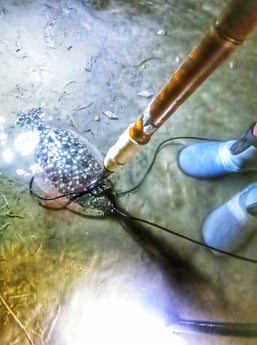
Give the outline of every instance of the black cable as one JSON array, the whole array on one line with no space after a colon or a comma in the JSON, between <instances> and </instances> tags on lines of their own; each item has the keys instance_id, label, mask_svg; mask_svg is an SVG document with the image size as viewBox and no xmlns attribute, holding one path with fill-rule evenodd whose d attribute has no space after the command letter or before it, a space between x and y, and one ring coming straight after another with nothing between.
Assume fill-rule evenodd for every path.
<instances>
[{"instance_id":1,"label":"black cable","mask_svg":"<svg viewBox=\"0 0 257 345\"><path fill-rule=\"evenodd\" d=\"M247 257L235 254L206 244L200 241L196 240L193 239L187 236L165 227L150 221L136 217L130 215L125 213L114 207L113 208L113 212L118 216L139 222L146 224L159 229L168 233L176 236L183 239L207 249L220 253L233 258L252 263L257 263L257 259L247 258Z\"/></svg>"},{"instance_id":2,"label":"black cable","mask_svg":"<svg viewBox=\"0 0 257 345\"><path fill-rule=\"evenodd\" d=\"M193 140L212 141L213 141L213 139L205 138L194 136L177 136L179 137L175 137L169 138L160 143L155 151L151 162L140 181L133 187L125 191L117 192L116 191L116 196L119 197L123 196L129 193L133 192L139 188L144 181L147 176L152 168L154 164L158 154L161 150L163 148L168 144L171 143L176 140L186 140L184 139Z\"/></svg>"},{"instance_id":3,"label":"black cable","mask_svg":"<svg viewBox=\"0 0 257 345\"><path fill-rule=\"evenodd\" d=\"M75 192L69 192L56 196L57 197L48 198L40 196L39 194L34 191L33 186L35 176L33 176L30 181L29 188L31 195L32 195L41 200L46 201L52 201L67 197L72 197L72 199L75 199L84 196L85 194L89 194L93 195L93 189L97 187L101 187L100 183L102 180L103 179L99 179L95 181L91 184L86 187L89 189L79 192L73 191Z\"/></svg>"},{"instance_id":4,"label":"black cable","mask_svg":"<svg viewBox=\"0 0 257 345\"><path fill-rule=\"evenodd\" d=\"M52 201L57 200L63 198L72 196L73 197L78 197L82 196L88 192L80 192L82 193L75 192L71 192L67 193L54 197L50 198L46 198L41 196L34 191L33 189L33 185L34 179L36 177L33 176L30 181L29 188L31 195L32 195L41 200L46 201Z\"/></svg>"},{"instance_id":5,"label":"black cable","mask_svg":"<svg viewBox=\"0 0 257 345\"><path fill-rule=\"evenodd\" d=\"M215 247L206 244L202 242L198 241L172 230L157 224L150 221L131 216L131 220L132 219L136 221L141 222L154 227L159 228L159 229L191 242L200 246L211 250L228 256L245 261L253 263L257 263L257 259L253 259L249 258L219 249Z\"/></svg>"}]
</instances>

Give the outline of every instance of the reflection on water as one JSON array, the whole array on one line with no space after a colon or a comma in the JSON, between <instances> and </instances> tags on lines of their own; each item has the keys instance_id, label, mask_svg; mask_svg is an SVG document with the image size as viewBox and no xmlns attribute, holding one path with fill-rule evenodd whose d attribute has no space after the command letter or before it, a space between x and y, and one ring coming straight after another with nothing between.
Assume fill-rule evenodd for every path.
<instances>
[{"instance_id":1,"label":"reflection on water","mask_svg":"<svg viewBox=\"0 0 257 345\"><path fill-rule=\"evenodd\" d=\"M54 127L72 130L85 137L104 154L117 137L145 108L149 100L148 95L156 92L178 66L184 56L203 33L223 5L223 1L136 1L55 1L0 1L1 33L0 44L1 75L0 158L0 343L4 345L20 344L71 345L124 342L129 343L171 342L176 345L211 344L251 344L247 340L201 336L176 336L163 326L169 317L200 319L256 322L256 266L216 256L209 252L154 230L132 227L126 232L115 219L82 217L66 210L56 211L41 207L29 194L28 187L30 178L35 172L33 149L38 140L36 133L19 131L14 125L18 112L38 106L46 107ZM147 166L157 142L175 134L207 136L219 139L227 139L238 136L254 119L257 106L254 77L256 41L253 39L213 76L177 113L159 132L158 137L135 158L134 163L112 178L115 189L123 190L136 183ZM251 181L256 181L256 174L229 177L215 181L197 181L184 176L177 167L176 154L180 146L169 146L160 153L152 172L139 190L119 200L121 204L130 213L176 229L199 240L201 222L210 210L228 199ZM256 249L256 240L242 254L254 257ZM107 112L118 115L115 120L105 116ZM242 88L238 93L238 79Z\"/></svg>"}]
</instances>

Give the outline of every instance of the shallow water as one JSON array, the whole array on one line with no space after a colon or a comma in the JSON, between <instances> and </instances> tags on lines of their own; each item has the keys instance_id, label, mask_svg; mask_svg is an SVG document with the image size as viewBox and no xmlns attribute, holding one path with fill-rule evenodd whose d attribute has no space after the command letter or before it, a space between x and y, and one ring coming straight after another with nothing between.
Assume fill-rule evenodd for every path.
<instances>
[{"instance_id":1,"label":"shallow water","mask_svg":"<svg viewBox=\"0 0 257 345\"><path fill-rule=\"evenodd\" d=\"M122 131L141 114L151 98L139 96L156 93L179 65L184 57L203 34L224 5L222 1L119 1L0 1L0 43L1 79L0 84L1 102L0 125L0 188L0 344L30 344L22 324L35 344L70 345L109 343L168 343L188 345L199 344L257 344L257 340L248 340L199 335L180 335L176 338L159 323L177 315L183 318L224 321L257 322L256 265L214 255L208 251L153 229L141 233L140 239L133 231L126 232L115 219L81 217L66 210L56 211L43 208L29 194L28 187L33 161L32 153L24 155L27 140L14 125L17 112L39 106L48 108L48 120L55 126L75 131L87 138L104 154ZM168 137L180 135L195 135L225 140L238 137L256 118L256 37L238 51L188 100L158 132L150 144L141 151L131 164L112 177L115 190L124 190L135 184L148 166L157 144ZM212 181L198 181L183 175L178 169L176 155L181 145L171 145L162 150L151 173L139 190L120 199L120 204L131 214L168 226L197 239L201 237L200 228L204 217L215 207L223 203L249 183L256 180L255 173L227 177ZM241 254L256 257L257 238ZM107 111L114 113L119 119L111 119L103 114ZM164 29L165 35L157 34Z\"/></svg>"}]
</instances>

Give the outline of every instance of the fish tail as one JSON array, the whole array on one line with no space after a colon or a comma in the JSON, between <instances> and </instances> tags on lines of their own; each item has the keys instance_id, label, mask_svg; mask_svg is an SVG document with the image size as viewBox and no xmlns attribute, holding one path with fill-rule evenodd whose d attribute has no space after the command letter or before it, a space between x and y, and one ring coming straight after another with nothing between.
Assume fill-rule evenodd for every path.
<instances>
[{"instance_id":1,"label":"fish tail","mask_svg":"<svg viewBox=\"0 0 257 345\"><path fill-rule=\"evenodd\" d=\"M19 113L16 121L16 125L20 127L32 130L41 130L45 128L46 128L44 117L44 113L41 108L33 108L29 110L28 111Z\"/></svg>"}]
</instances>

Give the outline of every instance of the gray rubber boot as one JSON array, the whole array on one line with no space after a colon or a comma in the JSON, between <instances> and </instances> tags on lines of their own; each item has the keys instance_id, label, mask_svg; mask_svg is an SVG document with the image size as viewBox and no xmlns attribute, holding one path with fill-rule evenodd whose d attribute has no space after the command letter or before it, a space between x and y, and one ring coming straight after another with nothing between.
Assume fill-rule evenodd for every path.
<instances>
[{"instance_id":1,"label":"gray rubber boot","mask_svg":"<svg viewBox=\"0 0 257 345\"><path fill-rule=\"evenodd\" d=\"M203 238L205 243L213 247L226 251L235 252L246 244L254 233L257 233L257 182L249 185L243 190L232 198L227 202L210 213L205 220L202 229Z\"/></svg>"},{"instance_id":2,"label":"gray rubber boot","mask_svg":"<svg viewBox=\"0 0 257 345\"><path fill-rule=\"evenodd\" d=\"M206 142L193 144L186 147L181 150L178 155L178 164L180 168L186 175L197 178L213 178L228 174L229 173L236 173L253 170L257 170L257 149L253 145L243 152L237 155L233 155L230 151L231 146L237 141L232 140L231 141L221 142L210 141Z\"/></svg>"}]
</instances>

